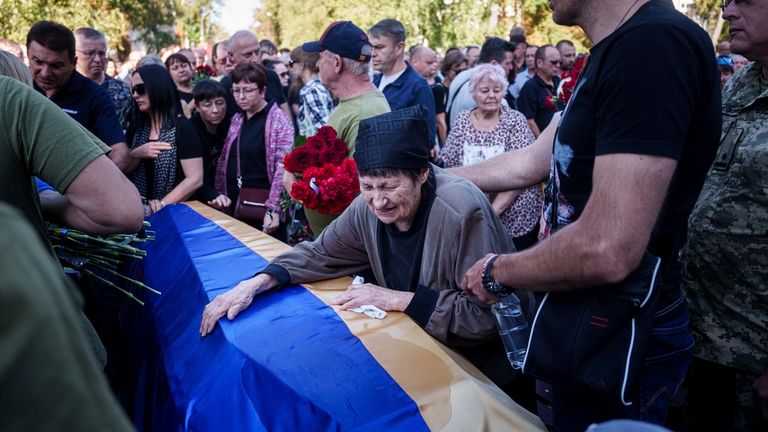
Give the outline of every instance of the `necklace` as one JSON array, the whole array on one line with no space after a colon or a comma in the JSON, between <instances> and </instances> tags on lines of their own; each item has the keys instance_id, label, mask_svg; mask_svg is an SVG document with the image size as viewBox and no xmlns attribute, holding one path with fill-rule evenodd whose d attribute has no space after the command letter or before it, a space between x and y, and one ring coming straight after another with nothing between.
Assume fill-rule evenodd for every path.
<instances>
[{"instance_id":1,"label":"necklace","mask_svg":"<svg viewBox=\"0 0 768 432\"><path fill-rule=\"evenodd\" d=\"M632 9L638 4L640 0L635 0L635 1L627 10L624 15L619 22L614 30L614 31L620 27L622 25Z\"/></svg>"}]
</instances>

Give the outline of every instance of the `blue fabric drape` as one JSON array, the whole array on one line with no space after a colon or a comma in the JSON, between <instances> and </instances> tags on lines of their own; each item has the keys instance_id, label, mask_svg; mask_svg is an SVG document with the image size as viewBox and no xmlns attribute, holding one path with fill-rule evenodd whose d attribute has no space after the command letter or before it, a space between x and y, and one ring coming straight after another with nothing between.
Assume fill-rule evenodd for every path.
<instances>
[{"instance_id":1,"label":"blue fabric drape","mask_svg":"<svg viewBox=\"0 0 768 432\"><path fill-rule=\"evenodd\" d=\"M415 403L376 361L357 337L352 334L335 311L303 287L295 286L257 296L250 307L234 321L223 319L212 334L201 340L198 330L203 307L211 300L264 267L268 262L221 228L185 205L172 205L149 218L158 239L147 244L148 257L134 266L134 274L143 274L145 282L163 292L161 296L142 296L148 301L145 307L125 303L123 321L136 325L130 331L150 331L129 337L136 397L129 412L140 429L209 431L216 430L242 431L353 430L401 430L416 431L428 429Z\"/></svg>"}]
</instances>

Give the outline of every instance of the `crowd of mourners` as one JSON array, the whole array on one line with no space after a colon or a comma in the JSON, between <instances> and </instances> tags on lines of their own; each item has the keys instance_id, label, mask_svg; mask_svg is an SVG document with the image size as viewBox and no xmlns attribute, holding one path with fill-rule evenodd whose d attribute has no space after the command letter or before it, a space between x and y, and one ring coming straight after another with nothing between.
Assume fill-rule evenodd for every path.
<instances>
[{"instance_id":1,"label":"crowd of mourners","mask_svg":"<svg viewBox=\"0 0 768 432\"><path fill-rule=\"evenodd\" d=\"M521 405L538 414L557 430L583 430L591 423L624 417L686 430L765 430L768 418L768 240L766 169L768 165L768 35L765 31L768 5L748 0L723 2L723 17L731 23L732 39L713 46L704 32L664 0L624 1L590 0L615 13L586 17L592 9L552 2L556 22L583 27L594 46L581 54L571 40L539 45L528 43L523 27L513 27L507 38L488 36L482 43L438 51L424 44L410 45L402 22L386 18L365 31L347 20L331 24L317 41L283 49L245 29L207 48L168 48L156 53L132 53L124 63L117 60L104 34L94 27L71 29L49 20L35 23L21 44L0 38L0 76L0 96L5 176L14 178L0 198L19 210L45 240L42 218L96 233L138 230L141 219L175 203L197 200L232 216L243 187L264 190L264 219L246 222L280 240L298 244L257 274L211 302L202 313L201 336L212 332L223 315L233 319L258 293L292 284L365 272L367 283L354 285L334 302L343 310L371 303L384 310L405 312L432 336L461 353ZM510 366L489 306L512 291L520 298L525 315L532 321L545 293L616 283L629 277L646 251L661 258L661 293L634 407L554 383L537 393L535 380ZM357 164L361 195L331 223L308 224L298 205L287 209L283 200L296 180L282 165L297 136L309 137L326 125L332 126ZM109 417L110 429L121 430L122 415L100 401L91 426ZM105 385L74 383L78 397L104 399ZM301 243L295 236L297 223L315 232ZM0 207L4 222L20 218ZM143 213L130 204L141 199ZM640 423L620 426L645 430Z\"/></svg>"}]
</instances>

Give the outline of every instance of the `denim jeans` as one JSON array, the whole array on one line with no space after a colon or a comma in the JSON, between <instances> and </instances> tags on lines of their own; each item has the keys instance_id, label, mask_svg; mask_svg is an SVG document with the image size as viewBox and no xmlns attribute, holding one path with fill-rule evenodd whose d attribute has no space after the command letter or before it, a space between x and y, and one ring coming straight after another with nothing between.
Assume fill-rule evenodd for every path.
<instances>
[{"instance_id":1,"label":"denim jeans","mask_svg":"<svg viewBox=\"0 0 768 432\"><path fill-rule=\"evenodd\" d=\"M669 402L676 393L685 376L693 345L693 340L689 327L688 311L685 297L681 294L678 299L670 304L660 306L655 318L651 332L644 364L637 379L636 393L632 399L638 401L629 406L623 406L617 398L610 398L605 395L563 388L553 384L554 431L576 431L583 432L590 424L615 419L633 419L663 425L665 421Z\"/></svg>"}]
</instances>

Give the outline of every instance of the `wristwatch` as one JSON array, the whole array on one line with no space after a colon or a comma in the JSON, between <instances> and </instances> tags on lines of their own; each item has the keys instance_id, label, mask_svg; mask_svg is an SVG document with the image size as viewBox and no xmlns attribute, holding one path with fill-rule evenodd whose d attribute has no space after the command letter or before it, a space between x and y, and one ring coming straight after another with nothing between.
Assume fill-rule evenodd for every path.
<instances>
[{"instance_id":1,"label":"wristwatch","mask_svg":"<svg viewBox=\"0 0 768 432\"><path fill-rule=\"evenodd\" d=\"M496 296L501 296L509 294L509 290L501 284L493 280L491 276L492 268L495 261L500 255L494 255L489 257L484 264L483 269L481 280L483 286L486 290L489 293Z\"/></svg>"}]
</instances>

